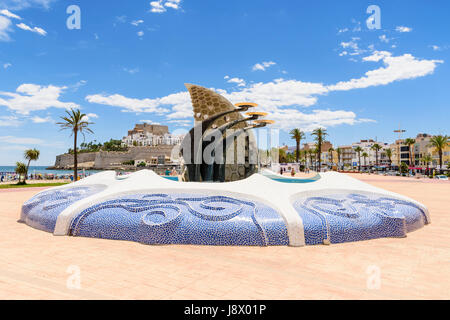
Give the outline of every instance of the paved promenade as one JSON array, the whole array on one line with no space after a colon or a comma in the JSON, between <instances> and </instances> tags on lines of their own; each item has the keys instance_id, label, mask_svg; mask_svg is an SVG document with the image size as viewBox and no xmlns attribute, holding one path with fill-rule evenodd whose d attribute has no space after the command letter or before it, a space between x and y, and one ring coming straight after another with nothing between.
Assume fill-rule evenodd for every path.
<instances>
[{"instance_id":1,"label":"paved promenade","mask_svg":"<svg viewBox=\"0 0 450 320\"><path fill-rule=\"evenodd\" d=\"M289 247L217 247L195 246L150 246L129 242L54 236L18 223L21 204L40 189L0 190L0 299L244 299L450 299L450 183L446 181L417 180L409 178L352 174L357 178L379 187L408 196L429 207L432 224L410 234L407 238L383 239L327 246ZM72 288L77 286L76 275L79 270L80 288Z\"/></svg>"}]
</instances>

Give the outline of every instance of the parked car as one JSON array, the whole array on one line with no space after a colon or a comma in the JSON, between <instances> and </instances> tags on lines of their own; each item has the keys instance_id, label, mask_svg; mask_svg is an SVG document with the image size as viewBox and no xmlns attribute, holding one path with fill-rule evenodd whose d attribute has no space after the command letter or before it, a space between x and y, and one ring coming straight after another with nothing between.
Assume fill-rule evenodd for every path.
<instances>
[{"instance_id":1,"label":"parked car","mask_svg":"<svg viewBox=\"0 0 450 320\"><path fill-rule=\"evenodd\" d=\"M449 180L447 176L443 175L438 175L437 174L436 179L441 180Z\"/></svg>"}]
</instances>

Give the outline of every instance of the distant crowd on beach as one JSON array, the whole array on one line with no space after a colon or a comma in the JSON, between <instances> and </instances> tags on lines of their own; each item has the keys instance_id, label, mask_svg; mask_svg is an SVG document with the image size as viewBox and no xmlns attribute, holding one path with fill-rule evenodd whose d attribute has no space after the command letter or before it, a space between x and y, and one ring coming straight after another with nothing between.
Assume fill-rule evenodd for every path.
<instances>
[{"instance_id":1,"label":"distant crowd on beach","mask_svg":"<svg viewBox=\"0 0 450 320\"><path fill-rule=\"evenodd\" d=\"M61 181L74 181L73 175L69 174L31 174L27 176L27 181L50 181L54 182L56 180ZM0 172L0 183L9 182L15 182L19 181L19 174L11 172ZM83 177L85 177L91 175L87 173L83 176L79 175L79 179Z\"/></svg>"},{"instance_id":2,"label":"distant crowd on beach","mask_svg":"<svg viewBox=\"0 0 450 320\"><path fill-rule=\"evenodd\" d=\"M27 176L27 181L50 181L55 182L55 180L62 181L67 181L73 182L74 178L73 174L44 174L38 173L40 174L31 174ZM13 182L19 182L19 174L12 172L0 172L0 183ZM178 176L179 174L177 170L174 168L171 170L167 169L160 175L171 176ZM82 179L91 175L91 173L78 174L78 180ZM132 172L118 172L117 175L124 175L129 174Z\"/></svg>"}]
</instances>

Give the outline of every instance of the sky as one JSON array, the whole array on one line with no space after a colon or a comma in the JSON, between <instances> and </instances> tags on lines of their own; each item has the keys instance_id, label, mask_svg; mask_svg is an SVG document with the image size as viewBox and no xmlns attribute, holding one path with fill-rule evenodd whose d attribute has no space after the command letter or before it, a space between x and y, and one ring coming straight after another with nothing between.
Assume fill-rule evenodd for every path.
<instances>
[{"instance_id":1,"label":"sky","mask_svg":"<svg viewBox=\"0 0 450 320\"><path fill-rule=\"evenodd\" d=\"M258 111L269 112L268 118L276 121L274 128L280 129L280 144L295 145L288 135L291 128L299 128L307 133L306 143L313 140L309 132L318 127L325 127L333 145L347 145L362 139L372 139L392 143L397 137L393 130L400 128L407 130L406 136L415 137L418 133L449 134L450 106L450 40L449 1L353 1L232 0L222 1L200 0L123 1L0 0L0 165L14 165L16 161L23 161L23 150L36 147L42 153L37 165L52 165L56 155L66 152L73 142L69 132L59 130L57 123L67 108L77 107L87 114L94 133L86 136L85 141L105 142L111 138L120 139L137 123L147 122L168 125L171 132L180 133L190 129L193 123L191 102L184 83L192 83L213 89L234 103L246 101L259 103ZM73 28L74 22L72 4L80 9L80 28ZM378 10L367 10L372 5L376 5Z\"/></svg>"}]
</instances>

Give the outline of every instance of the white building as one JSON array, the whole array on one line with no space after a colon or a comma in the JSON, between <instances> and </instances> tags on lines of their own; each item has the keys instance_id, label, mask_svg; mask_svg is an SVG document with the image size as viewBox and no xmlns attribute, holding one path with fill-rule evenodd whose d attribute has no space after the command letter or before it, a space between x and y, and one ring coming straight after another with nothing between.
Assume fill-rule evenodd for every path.
<instances>
[{"instance_id":1,"label":"white building","mask_svg":"<svg viewBox=\"0 0 450 320\"><path fill-rule=\"evenodd\" d=\"M174 135L169 133L166 126L152 125L145 124L143 125L138 125L132 130L128 131L128 135L121 140L123 144L129 147L138 146L147 146L170 145L175 145L180 144L185 135Z\"/></svg>"},{"instance_id":2,"label":"white building","mask_svg":"<svg viewBox=\"0 0 450 320\"><path fill-rule=\"evenodd\" d=\"M389 159L386 154L385 150L389 148L389 144L381 142L377 142L371 139L369 140L362 140L351 145L354 151L358 146L363 150L360 152L361 156L361 166L376 166L376 150L372 149L373 145L377 144L382 147L378 152L378 166L389 166ZM352 166L359 166L359 157L357 152L352 153ZM367 153L368 157L364 160L363 153Z\"/></svg>"}]
</instances>

